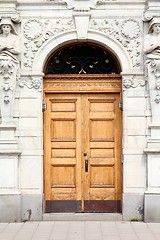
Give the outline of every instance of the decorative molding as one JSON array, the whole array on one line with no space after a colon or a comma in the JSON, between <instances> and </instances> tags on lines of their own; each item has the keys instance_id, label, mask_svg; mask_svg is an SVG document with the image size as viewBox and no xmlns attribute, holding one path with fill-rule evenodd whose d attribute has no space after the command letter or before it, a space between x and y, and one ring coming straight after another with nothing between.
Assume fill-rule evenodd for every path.
<instances>
[{"instance_id":1,"label":"decorative molding","mask_svg":"<svg viewBox=\"0 0 160 240\"><path fill-rule=\"evenodd\" d=\"M160 77L160 60L152 59L151 59L146 62L149 63L150 63L152 71L154 74L156 78L156 79Z\"/></svg>"},{"instance_id":2,"label":"decorative molding","mask_svg":"<svg viewBox=\"0 0 160 240\"><path fill-rule=\"evenodd\" d=\"M122 20L116 21L118 20L91 19L89 28L98 31L105 33L107 37L113 36L117 40L123 45L131 56L132 62L134 67L139 67L140 65L141 39L140 36L140 24L137 20L129 18L129 19ZM66 32L75 29L75 24L74 26L73 20L47 20L29 19L24 26L24 33L25 39L24 44L25 48L24 55L25 59L24 64L25 67L31 67L33 62L34 57L39 48L43 45L43 43L52 37L58 35L63 32ZM87 36L84 32L80 37Z\"/></svg>"},{"instance_id":3,"label":"decorative molding","mask_svg":"<svg viewBox=\"0 0 160 240\"><path fill-rule=\"evenodd\" d=\"M128 89L131 88L135 88L139 85L142 87L146 85L146 81L143 79L134 79L134 77L132 76L130 77L123 78L123 87Z\"/></svg>"},{"instance_id":4,"label":"decorative molding","mask_svg":"<svg viewBox=\"0 0 160 240\"><path fill-rule=\"evenodd\" d=\"M47 2L52 2L64 5L67 4L67 0L66 1L64 0L47 0Z\"/></svg>"},{"instance_id":5,"label":"decorative molding","mask_svg":"<svg viewBox=\"0 0 160 240\"><path fill-rule=\"evenodd\" d=\"M148 78L149 84L153 85L152 86L152 89L150 90L154 90L156 95L155 94L154 101L158 104L160 101L160 60L154 59L147 59L146 61L146 65L149 70L149 65L150 67L150 72L155 75L153 77L153 75L151 76L148 72ZM153 94L151 93L150 93L151 95Z\"/></svg>"},{"instance_id":6,"label":"decorative molding","mask_svg":"<svg viewBox=\"0 0 160 240\"><path fill-rule=\"evenodd\" d=\"M12 74L13 74L14 64L12 60L7 59L5 60L0 60L0 73L3 77L4 81L6 79L10 79Z\"/></svg>"},{"instance_id":7,"label":"decorative molding","mask_svg":"<svg viewBox=\"0 0 160 240\"><path fill-rule=\"evenodd\" d=\"M160 12L158 11L153 11L149 10L145 12L144 11L143 19L141 19L145 22L147 22L151 20L155 17L160 17Z\"/></svg>"},{"instance_id":8,"label":"decorative molding","mask_svg":"<svg viewBox=\"0 0 160 240\"><path fill-rule=\"evenodd\" d=\"M75 83L65 82L67 83L63 82L59 82L61 83L47 83L46 82L45 87L50 88L50 87L62 89L64 88L69 89L77 88L84 90L90 88L97 87L95 88L99 88L101 89L106 87L109 88L115 87L113 88L118 88L120 87L119 84L115 83L92 83L94 82L90 83L77 83L73 82Z\"/></svg>"},{"instance_id":9,"label":"decorative molding","mask_svg":"<svg viewBox=\"0 0 160 240\"><path fill-rule=\"evenodd\" d=\"M155 101L158 105L160 102L160 95L158 95L160 94L156 95Z\"/></svg>"},{"instance_id":10,"label":"decorative molding","mask_svg":"<svg viewBox=\"0 0 160 240\"><path fill-rule=\"evenodd\" d=\"M19 24L17 23L21 23L21 17L19 13L17 12L11 16L11 19L13 22Z\"/></svg>"},{"instance_id":11,"label":"decorative molding","mask_svg":"<svg viewBox=\"0 0 160 240\"><path fill-rule=\"evenodd\" d=\"M140 47L141 43L140 32L140 24L137 20L130 18L128 19L122 20L116 21L118 20L110 20L102 19L104 20L99 19L95 20L96 19L92 19L90 25L90 29L92 29L105 33L108 37L112 36L122 44L126 49L130 55L132 60L133 66L135 67L139 67L140 65L140 54L141 50Z\"/></svg>"},{"instance_id":12,"label":"decorative molding","mask_svg":"<svg viewBox=\"0 0 160 240\"><path fill-rule=\"evenodd\" d=\"M50 37L59 35L60 33L69 31L73 29L75 29L73 22L73 20L47 20L41 21L37 19L29 19L25 24L24 29L25 43L24 41L25 49L24 55L25 59L24 66L29 67L31 67L35 54L45 41L47 41Z\"/></svg>"},{"instance_id":13,"label":"decorative molding","mask_svg":"<svg viewBox=\"0 0 160 240\"><path fill-rule=\"evenodd\" d=\"M42 85L42 77L33 77L29 78L30 77L26 78L22 78L18 83L19 87L23 88L24 87L26 86L28 89L33 89L33 88L37 90L41 91Z\"/></svg>"},{"instance_id":14,"label":"decorative molding","mask_svg":"<svg viewBox=\"0 0 160 240\"><path fill-rule=\"evenodd\" d=\"M12 81L11 78L15 76L13 76L15 65L12 60L0 60L0 73L3 77L4 84L3 82L2 88L4 91L4 98L3 100L5 104L8 104L10 101L11 100L9 96L9 91L12 91L13 90L11 85L10 83L10 79L12 83Z\"/></svg>"},{"instance_id":15,"label":"decorative molding","mask_svg":"<svg viewBox=\"0 0 160 240\"><path fill-rule=\"evenodd\" d=\"M66 4L68 9L76 9L80 10L80 8L83 12L84 9L89 9L94 8L92 9L96 8L96 7L98 0L47 0L48 2L52 2L61 4L62 5Z\"/></svg>"},{"instance_id":16,"label":"decorative molding","mask_svg":"<svg viewBox=\"0 0 160 240\"><path fill-rule=\"evenodd\" d=\"M115 91L116 92L120 92L121 90L121 77L108 77L96 76L94 74L92 78L91 75L84 75L86 76L78 75L80 76L76 77L73 75L59 77L61 76L57 75L53 77L45 77L44 80L44 91L47 92L52 92L50 91L57 92L69 92L67 91L76 92L83 92L87 91L91 92L95 92L95 88L97 92L111 92Z\"/></svg>"}]
</instances>

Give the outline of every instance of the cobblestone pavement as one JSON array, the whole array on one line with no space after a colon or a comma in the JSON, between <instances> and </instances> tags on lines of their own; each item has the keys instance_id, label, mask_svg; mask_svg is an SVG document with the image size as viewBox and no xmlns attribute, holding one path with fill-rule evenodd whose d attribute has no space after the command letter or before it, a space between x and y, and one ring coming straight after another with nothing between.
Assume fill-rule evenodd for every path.
<instances>
[{"instance_id":1,"label":"cobblestone pavement","mask_svg":"<svg viewBox=\"0 0 160 240\"><path fill-rule=\"evenodd\" d=\"M132 222L128 222L118 221L114 222L104 221L44 221L42 222L36 222L14 223L0 223L0 240L160 240L160 223L154 223Z\"/></svg>"}]
</instances>

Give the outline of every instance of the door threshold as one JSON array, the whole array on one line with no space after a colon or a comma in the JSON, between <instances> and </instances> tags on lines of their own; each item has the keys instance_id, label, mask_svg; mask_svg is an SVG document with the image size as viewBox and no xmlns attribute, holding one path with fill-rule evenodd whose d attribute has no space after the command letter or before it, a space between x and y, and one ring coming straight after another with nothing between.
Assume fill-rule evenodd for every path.
<instances>
[{"instance_id":1,"label":"door threshold","mask_svg":"<svg viewBox=\"0 0 160 240\"><path fill-rule=\"evenodd\" d=\"M121 213L44 213L43 216L43 221L121 221L123 220L122 215Z\"/></svg>"}]
</instances>

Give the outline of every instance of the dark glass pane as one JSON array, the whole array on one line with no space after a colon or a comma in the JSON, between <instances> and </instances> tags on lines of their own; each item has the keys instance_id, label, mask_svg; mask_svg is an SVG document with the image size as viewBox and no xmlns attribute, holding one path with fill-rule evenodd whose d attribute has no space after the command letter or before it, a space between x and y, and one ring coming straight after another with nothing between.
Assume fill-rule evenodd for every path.
<instances>
[{"instance_id":1,"label":"dark glass pane","mask_svg":"<svg viewBox=\"0 0 160 240\"><path fill-rule=\"evenodd\" d=\"M93 46L93 45L84 44L80 44L78 45L65 47L51 57L47 65L46 70L46 74L110 74L114 73L116 74L120 73L120 68L115 58L108 52L98 47Z\"/></svg>"}]
</instances>

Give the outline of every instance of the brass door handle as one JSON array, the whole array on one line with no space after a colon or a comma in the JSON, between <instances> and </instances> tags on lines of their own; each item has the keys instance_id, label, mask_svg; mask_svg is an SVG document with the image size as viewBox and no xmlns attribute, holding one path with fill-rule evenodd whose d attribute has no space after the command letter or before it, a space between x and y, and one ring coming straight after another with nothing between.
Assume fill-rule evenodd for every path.
<instances>
[{"instance_id":1,"label":"brass door handle","mask_svg":"<svg viewBox=\"0 0 160 240\"><path fill-rule=\"evenodd\" d=\"M88 160L85 160L85 172L88 172Z\"/></svg>"}]
</instances>

